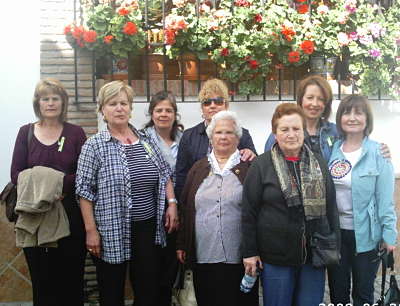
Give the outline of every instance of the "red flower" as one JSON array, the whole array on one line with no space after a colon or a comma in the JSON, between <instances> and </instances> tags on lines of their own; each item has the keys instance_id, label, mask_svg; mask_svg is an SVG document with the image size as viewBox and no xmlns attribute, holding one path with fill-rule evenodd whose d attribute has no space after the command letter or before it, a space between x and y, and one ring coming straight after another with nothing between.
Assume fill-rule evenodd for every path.
<instances>
[{"instance_id":1,"label":"red flower","mask_svg":"<svg viewBox=\"0 0 400 306\"><path fill-rule=\"evenodd\" d=\"M309 8L307 4L300 4L302 5L298 5L297 9L298 13L303 14L307 13L308 12L308 8Z\"/></svg>"},{"instance_id":2,"label":"red flower","mask_svg":"<svg viewBox=\"0 0 400 306\"><path fill-rule=\"evenodd\" d=\"M128 35L133 35L137 33L138 32L136 24L132 22L128 21L125 25L123 29L123 33L127 34Z\"/></svg>"},{"instance_id":3,"label":"red flower","mask_svg":"<svg viewBox=\"0 0 400 306\"><path fill-rule=\"evenodd\" d=\"M255 22L260 23L262 20L262 15L260 14L256 14L254 17Z\"/></svg>"},{"instance_id":4,"label":"red flower","mask_svg":"<svg viewBox=\"0 0 400 306\"><path fill-rule=\"evenodd\" d=\"M103 40L105 44L110 44L114 38L114 36L112 35L109 35L105 36Z\"/></svg>"},{"instance_id":5,"label":"red flower","mask_svg":"<svg viewBox=\"0 0 400 306\"><path fill-rule=\"evenodd\" d=\"M250 60L249 59L248 64L251 69L257 69L259 65L259 63L255 60Z\"/></svg>"},{"instance_id":6,"label":"red flower","mask_svg":"<svg viewBox=\"0 0 400 306\"><path fill-rule=\"evenodd\" d=\"M307 40L303 41L300 45L301 50L302 49L305 54L312 54L314 51L314 45L313 41Z\"/></svg>"},{"instance_id":7,"label":"red flower","mask_svg":"<svg viewBox=\"0 0 400 306\"><path fill-rule=\"evenodd\" d=\"M300 53L297 51L293 51L288 53L288 61L291 63L295 63L300 61Z\"/></svg>"},{"instance_id":8,"label":"red flower","mask_svg":"<svg viewBox=\"0 0 400 306\"><path fill-rule=\"evenodd\" d=\"M223 56L228 56L230 52L228 48L224 48L220 51L220 55Z\"/></svg>"},{"instance_id":9,"label":"red flower","mask_svg":"<svg viewBox=\"0 0 400 306\"><path fill-rule=\"evenodd\" d=\"M293 36L297 33L292 29L293 28L287 27L283 25L282 28L281 32L284 36L287 41L289 41L289 42L293 40Z\"/></svg>"},{"instance_id":10,"label":"red flower","mask_svg":"<svg viewBox=\"0 0 400 306\"><path fill-rule=\"evenodd\" d=\"M167 45L171 45L175 44L176 40L175 39L175 31L173 30L168 30L168 29L164 31L165 42Z\"/></svg>"},{"instance_id":11,"label":"red flower","mask_svg":"<svg viewBox=\"0 0 400 306\"><path fill-rule=\"evenodd\" d=\"M306 0L294 0L298 3L302 3L307 1Z\"/></svg>"},{"instance_id":12,"label":"red flower","mask_svg":"<svg viewBox=\"0 0 400 306\"><path fill-rule=\"evenodd\" d=\"M67 25L64 29L64 35L70 34L71 32L71 25Z\"/></svg>"},{"instance_id":13,"label":"red flower","mask_svg":"<svg viewBox=\"0 0 400 306\"><path fill-rule=\"evenodd\" d=\"M124 16L128 15L130 12L128 9L124 8L120 8L118 12L120 14L118 15Z\"/></svg>"},{"instance_id":14,"label":"red flower","mask_svg":"<svg viewBox=\"0 0 400 306\"><path fill-rule=\"evenodd\" d=\"M246 0L235 0L234 4L235 6L244 7L250 7L250 2L249 2Z\"/></svg>"},{"instance_id":15,"label":"red flower","mask_svg":"<svg viewBox=\"0 0 400 306\"><path fill-rule=\"evenodd\" d=\"M92 43L96 42L97 36L97 35L96 31L92 30L88 30L83 33L83 40L87 43Z\"/></svg>"},{"instance_id":16,"label":"red flower","mask_svg":"<svg viewBox=\"0 0 400 306\"><path fill-rule=\"evenodd\" d=\"M84 30L83 26L78 26L80 27L74 27L73 32L72 30L72 35L76 40L80 40L81 39L83 34L85 30Z\"/></svg>"}]
</instances>

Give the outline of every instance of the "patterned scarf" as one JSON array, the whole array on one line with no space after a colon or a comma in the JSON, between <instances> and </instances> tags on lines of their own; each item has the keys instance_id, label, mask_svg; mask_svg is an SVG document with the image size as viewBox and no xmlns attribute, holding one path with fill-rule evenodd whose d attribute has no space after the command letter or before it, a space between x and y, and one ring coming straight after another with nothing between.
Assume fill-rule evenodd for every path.
<instances>
[{"instance_id":1,"label":"patterned scarf","mask_svg":"<svg viewBox=\"0 0 400 306\"><path fill-rule=\"evenodd\" d=\"M295 178L291 174L283 153L276 143L271 150L272 162L278 177L278 179L288 207L303 205L306 219L307 221L313 219L319 218L326 215L326 190L325 181L320 168L318 161L309 147L305 143L303 146L300 155L300 169L301 185L298 190ZM301 189L301 194L299 194L299 189Z\"/></svg>"}]
</instances>

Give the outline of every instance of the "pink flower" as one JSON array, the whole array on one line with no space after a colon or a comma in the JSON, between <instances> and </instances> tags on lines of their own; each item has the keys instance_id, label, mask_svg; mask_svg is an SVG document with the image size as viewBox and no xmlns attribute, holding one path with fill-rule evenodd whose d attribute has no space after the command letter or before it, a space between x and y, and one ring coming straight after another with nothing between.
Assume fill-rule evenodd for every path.
<instances>
[{"instance_id":1,"label":"pink flower","mask_svg":"<svg viewBox=\"0 0 400 306\"><path fill-rule=\"evenodd\" d=\"M357 8L357 0L346 0L345 3L345 9L351 14L355 13L355 12Z\"/></svg>"},{"instance_id":2,"label":"pink flower","mask_svg":"<svg viewBox=\"0 0 400 306\"><path fill-rule=\"evenodd\" d=\"M373 39L371 35L359 35L359 42L364 45L369 45L373 43Z\"/></svg>"},{"instance_id":3,"label":"pink flower","mask_svg":"<svg viewBox=\"0 0 400 306\"><path fill-rule=\"evenodd\" d=\"M377 58L381 56L381 53L379 49L372 49L368 51L370 52L369 53L371 57L373 57Z\"/></svg>"},{"instance_id":4,"label":"pink flower","mask_svg":"<svg viewBox=\"0 0 400 306\"><path fill-rule=\"evenodd\" d=\"M357 40L358 39L358 35L357 32L352 32L348 34L348 38L353 41Z\"/></svg>"},{"instance_id":5,"label":"pink flower","mask_svg":"<svg viewBox=\"0 0 400 306\"><path fill-rule=\"evenodd\" d=\"M385 31L380 24L376 23L370 23L368 27L368 29L371 33L371 35L375 38L379 38Z\"/></svg>"}]
</instances>

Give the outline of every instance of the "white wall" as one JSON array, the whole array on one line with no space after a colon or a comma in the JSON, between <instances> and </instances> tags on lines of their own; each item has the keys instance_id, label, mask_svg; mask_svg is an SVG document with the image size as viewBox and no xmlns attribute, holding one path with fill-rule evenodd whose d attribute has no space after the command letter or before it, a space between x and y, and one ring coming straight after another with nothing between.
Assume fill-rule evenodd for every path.
<instances>
[{"instance_id":1,"label":"white wall","mask_svg":"<svg viewBox=\"0 0 400 306\"><path fill-rule=\"evenodd\" d=\"M3 39L0 51L1 66L0 71L0 103L1 109L0 132L0 191L10 179L10 170L11 158L15 140L17 134L20 126L34 120L34 115L32 107L32 97L35 85L39 79L40 75L39 0L34 0L30 1L24 1L19 9L15 1L0 1L0 10L2 14L0 20L0 27L8 33Z\"/></svg>"},{"instance_id":2,"label":"white wall","mask_svg":"<svg viewBox=\"0 0 400 306\"><path fill-rule=\"evenodd\" d=\"M374 119L374 129L371 138L389 145L391 151L392 159L397 174L400 174L400 137L398 136L400 133L400 101L370 101L373 107ZM262 153L264 149L264 145L267 138L271 131L271 119L275 108L279 102L230 102L230 110L237 112L243 126L249 129L258 153ZM182 122L186 128L191 127L201 121L200 105L197 103L178 103L178 110L182 117ZM136 128L141 128L148 119L146 115L148 103L136 103L134 106L132 123ZM335 114L339 101L335 101L333 105L334 112L331 116L331 121L335 123ZM100 129L104 128L104 124L99 119Z\"/></svg>"}]
</instances>

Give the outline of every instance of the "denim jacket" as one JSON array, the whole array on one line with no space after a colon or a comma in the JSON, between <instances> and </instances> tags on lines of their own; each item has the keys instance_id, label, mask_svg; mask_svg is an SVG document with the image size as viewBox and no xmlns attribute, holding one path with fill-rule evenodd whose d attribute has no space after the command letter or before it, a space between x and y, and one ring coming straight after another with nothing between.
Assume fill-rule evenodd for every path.
<instances>
[{"instance_id":1,"label":"denim jacket","mask_svg":"<svg viewBox=\"0 0 400 306\"><path fill-rule=\"evenodd\" d=\"M320 151L325 160L328 161L330 157L332 150L334 142L338 139L338 133L335 124L330 122L325 121L321 121L319 132ZM272 147L275 142L275 135L271 133L266 143L264 152L269 151ZM308 134L309 133L305 132L305 142L311 147L312 147L309 141Z\"/></svg>"},{"instance_id":2,"label":"denim jacket","mask_svg":"<svg viewBox=\"0 0 400 306\"><path fill-rule=\"evenodd\" d=\"M357 253L369 251L375 248L382 239L389 245L395 245L397 234L396 227L396 214L394 204L394 174L393 167L390 161L381 156L380 151L380 144L365 137L362 144L362 151L359 161L352 167L351 180L354 227ZM334 143L332 154L329 163L329 168L336 161L345 158L340 148L344 140L340 140Z\"/></svg>"}]
</instances>

